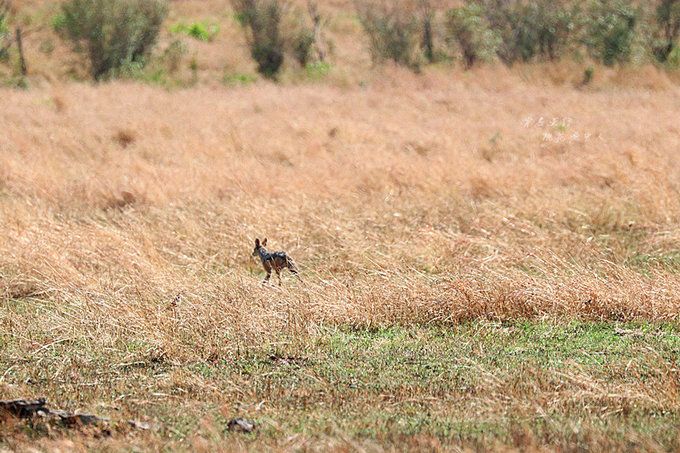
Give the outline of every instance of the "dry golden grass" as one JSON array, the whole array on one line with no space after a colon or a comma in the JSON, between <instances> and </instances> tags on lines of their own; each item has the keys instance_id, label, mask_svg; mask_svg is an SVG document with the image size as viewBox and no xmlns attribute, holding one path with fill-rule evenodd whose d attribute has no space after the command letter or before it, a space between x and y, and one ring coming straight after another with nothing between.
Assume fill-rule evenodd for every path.
<instances>
[{"instance_id":1,"label":"dry golden grass","mask_svg":"<svg viewBox=\"0 0 680 453\"><path fill-rule=\"evenodd\" d=\"M503 92L490 87L491 70L447 76L440 72L418 76L396 69L364 90L315 86L282 87L264 83L236 90L205 86L174 93L133 84L117 83L96 87L68 85L27 92L5 91L1 116L2 226L0 249L3 293L8 298L39 294L65 306L55 331L87 326L94 342L128 335L153 336L161 348L182 356L208 356L282 330L301 334L323 324L376 326L398 323L455 323L468 318L512 319L542 317L560 318L676 320L679 312L677 273L667 262L679 245L676 148L680 129L675 118L678 91L623 90L592 92L546 86L538 91L515 78ZM273 247L288 249L304 269L307 285L288 283L281 292L259 288L260 271L250 254L255 236L268 236ZM181 290L187 300L175 313L168 313L166 304ZM236 341L224 340L237 328Z\"/></svg>"},{"instance_id":2,"label":"dry golden grass","mask_svg":"<svg viewBox=\"0 0 680 453\"><path fill-rule=\"evenodd\" d=\"M560 327L572 322L677 323L680 312L680 217L678 156L680 90L668 75L652 67L612 70L597 67L592 87L577 88L584 71L577 63L515 67L480 67L466 73L451 67L426 69L419 75L395 67L371 68L356 21L345 13L348 1L321 2L333 15L328 29L338 48L327 84L303 84L292 74L279 85L261 81L237 89L217 83L224 73L253 71L242 38L221 2L175 1L169 21L216 19L222 29L215 43L190 42L191 52L198 51L199 81L194 88L172 91L127 81L93 85L62 81L78 64L60 43L51 54L32 54L31 91L0 89L0 363L0 398L46 395L60 407L105 412L116 421L139 416L167 420L181 410L201 428L193 436L169 421L184 437L137 435L120 426L108 442L86 432L78 438L2 423L0 442L14 449L40 448L63 451L88 448L247 449L412 449L481 448L570 449L575 435L586 448L669 448L678 438L662 440L657 431L626 431L640 414L678 414L676 361L652 349L632 344L625 359L590 368L564 357L568 370L509 360L507 369L486 362L484 337L507 346L523 323ZM422 347L408 353L434 361L452 351L427 330L471 325L470 347L453 361L475 380L441 390L435 378L418 387L407 373L391 388L362 393L349 402L330 371L286 369L280 375L313 382L308 387L271 383L267 359L272 350L332 366L327 345L340 332L383 332L395 327L408 333L394 344L422 341ZM504 426L503 436L487 433L458 443L438 427L397 435L388 419L377 435L353 435L351 419L374 408L389 416L412 409L411 403L441 419L460 416ZM272 249L285 249L295 258L306 282L287 279L281 289L262 285L263 270L251 255L254 239L268 237ZM245 412L269 428L255 443L237 438L225 448L217 419ZM326 424L298 407L299 400L327 407L340 418ZM313 436L285 423L288 412L312 421ZM16 4L39 16L55 6L26 0ZM27 37L27 48L38 49L51 32L43 30ZM513 417L544 422L545 437L532 425L505 423ZM257 379L244 370L267 361ZM347 344L354 355L362 357L362 345ZM375 348L393 341L376 335ZM384 379L379 366L371 379Z\"/></svg>"}]
</instances>

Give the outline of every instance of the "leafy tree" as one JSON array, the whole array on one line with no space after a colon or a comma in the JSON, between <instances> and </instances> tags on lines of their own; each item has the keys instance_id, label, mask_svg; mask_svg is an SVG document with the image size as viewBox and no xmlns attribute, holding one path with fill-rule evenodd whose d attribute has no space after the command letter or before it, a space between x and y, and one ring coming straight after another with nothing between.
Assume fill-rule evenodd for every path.
<instances>
[{"instance_id":1,"label":"leafy tree","mask_svg":"<svg viewBox=\"0 0 680 453\"><path fill-rule=\"evenodd\" d=\"M167 3L163 0L68 0L61 6L61 14L55 18L54 25L61 36L70 41L76 51L85 54L90 63L90 71L93 77L98 80L108 76L113 76L119 71L131 66L144 67L147 57L156 42L162 23L168 12Z\"/></svg>"},{"instance_id":2,"label":"leafy tree","mask_svg":"<svg viewBox=\"0 0 680 453\"><path fill-rule=\"evenodd\" d=\"M575 10L571 1L565 0L550 1L500 0L484 0L485 13L490 23L490 27L500 36L501 40L498 51L499 57L507 64L511 64L517 61L530 61L537 57L547 60L553 60L561 56L570 43L574 30Z\"/></svg>"},{"instance_id":3,"label":"leafy tree","mask_svg":"<svg viewBox=\"0 0 680 453\"><path fill-rule=\"evenodd\" d=\"M667 61L672 52L676 48L678 36L680 33L680 0L662 0L656 11L656 22L657 30L652 49L655 57L661 62Z\"/></svg>"},{"instance_id":4,"label":"leafy tree","mask_svg":"<svg viewBox=\"0 0 680 453\"><path fill-rule=\"evenodd\" d=\"M607 66L612 66L616 63L628 61L631 54L633 41L639 16L639 12L632 4L630 0L596 0L591 2L586 11L587 15L585 27L585 36L583 40L590 54L599 59Z\"/></svg>"},{"instance_id":5,"label":"leafy tree","mask_svg":"<svg viewBox=\"0 0 680 453\"><path fill-rule=\"evenodd\" d=\"M232 6L239 21L250 29L249 42L252 57L256 61L258 72L269 78L274 78L284 61L284 40L280 29L281 19L281 8L278 0L231 0Z\"/></svg>"},{"instance_id":6,"label":"leafy tree","mask_svg":"<svg viewBox=\"0 0 680 453\"><path fill-rule=\"evenodd\" d=\"M10 30L8 24L7 25L9 10L9 3L5 0L0 0L0 59L6 57L11 43L10 38Z\"/></svg>"},{"instance_id":7,"label":"leafy tree","mask_svg":"<svg viewBox=\"0 0 680 453\"><path fill-rule=\"evenodd\" d=\"M479 60L489 60L495 57L500 40L498 36L491 28L488 20L485 15L485 10L483 6L476 3L467 3L463 6L449 10L448 15L447 27L449 35L449 39L457 44L461 51L465 67L469 69Z\"/></svg>"}]
</instances>

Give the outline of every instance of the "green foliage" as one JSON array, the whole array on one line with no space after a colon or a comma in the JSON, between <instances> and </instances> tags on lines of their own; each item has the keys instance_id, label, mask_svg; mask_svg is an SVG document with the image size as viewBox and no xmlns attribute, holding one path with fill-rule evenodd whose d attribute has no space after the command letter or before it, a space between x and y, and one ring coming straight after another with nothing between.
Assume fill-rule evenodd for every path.
<instances>
[{"instance_id":1,"label":"green foliage","mask_svg":"<svg viewBox=\"0 0 680 453\"><path fill-rule=\"evenodd\" d=\"M284 59L284 40L280 30L281 16L281 9L278 0L231 0L232 6L235 12L235 16L242 25L250 29L249 44L252 57L256 61L258 72L268 78L274 78L282 66Z\"/></svg>"},{"instance_id":2,"label":"green foliage","mask_svg":"<svg viewBox=\"0 0 680 453\"><path fill-rule=\"evenodd\" d=\"M10 43L9 41L10 31L7 22L8 21L9 5L6 0L0 0L0 59L6 58Z\"/></svg>"},{"instance_id":3,"label":"green foliage","mask_svg":"<svg viewBox=\"0 0 680 453\"><path fill-rule=\"evenodd\" d=\"M146 59L157 39L160 27L168 12L167 3L163 0L69 0L62 4L61 13L53 20L53 24L61 36L72 43L74 50L83 54L89 59L91 75L98 80L107 77L114 77L137 71L146 64Z\"/></svg>"},{"instance_id":4,"label":"green foliage","mask_svg":"<svg viewBox=\"0 0 680 453\"><path fill-rule=\"evenodd\" d=\"M479 60L490 60L494 58L500 41L498 35L491 29L488 21L484 14L484 7L478 4L473 2L460 7L449 10L447 26L450 40L455 42L460 49L464 62L465 68L470 68Z\"/></svg>"},{"instance_id":5,"label":"green foliage","mask_svg":"<svg viewBox=\"0 0 680 453\"><path fill-rule=\"evenodd\" d=\"M432 63L436 61L436 54L434 49L433 28L434 13L430 8L428 3L422 8L421 17L423 32L421 43L421 47L428 62Z\"/></svg>"},{"instance_id":6,"label":"green foliage","mask_svg":"<svg viewBox=\"0 0 680 453\"><path fill-rule=\"evenodd\" d=\"M293 55L302 67L306 67L312 56L312 47L314 43L314 34L312 29L303 25L297 20L298 24L291 33L290 41L290 45ZM295 19L299 19L298 15Z\"/></svg>"},{"instance_id":7,"label":"green foliage","mask_svg":"<svg viewBox=\"0 0 680 453\"><path fill-rule=\"evenodd\" d=\"M163 59L167 64L170 71L173 72L177 70L180 64L182 59L188 52L187 46L183 41L179 40L173 40L168 46L164 52Z\"/></svg>"},{"instance_id":8,"label":"green foliage","mask_svg":"<svg viewBox=\"0 0 680 453\"><path fill-rule=\"evenodd\" d=\"M39 47L40 51L48 55L50 55L54 52L55 48L54 40L50 37L45 37L47 38L42 39Z\"/></svg>"},{"instance_id":9,"label":"green foliage","mask_svg":"<svg viewBox=\"0 0 680 453\"><path fill-rule=\"evenodd\" d=\"M310 63L306 65L304 73L307 78L313 81L318 81L323 79L332 69L331 65L325 62L316 62L314 63Z\"/></svg>"},{"instance_id":10,"label":"green foliage","mask_svg":"<svg viewBox=\"0 0 680 453\"><path fill-rule=\"evenodd\" d=\"M358 0L355 5L361 23L368 36L371 56L374 62L380 62L386 60L391 60L398 64L411 67L417 66L417 61L414 54L414 50L418 39L418 23L412 14L398 2L388 2L384 1L379 3L370 2L366 0Z\"/></svg>"},{"instance_id":11,"label":"green foliage","mask_svg":"<svg viewBox=\"0 0 680 453\"><path fill-rule=\"evenodd\" d=\"M553 60L560 57L568 46L575 28L575 3L564 0L552 2L515 0L485 0L485 13L493 29L501 38L498 55L507 64L511 64L517 61L530 61L537 57L545 60Z\"/></svg>"},{"instance_id":12,"label":"green foliage","mask_svg":"<svg viewBox=\"0 0 680 453\"><path fill-rule=\"evenodd\" d=\"M303 68L313 59L313 47L315 38L314 31L308 24L300 10L288 3L284 3L283 7L281 23L281 27L284 43L285 52L291 55L300 65Z\"/></svg>"},{"instance_id":13,"label":"green foliage","mask_svg":"<svg viewBox=\"0 0 680 453\"><path fill-rule=\"evenodd\" d=\"M8 4L4 1L0 0L0 36L4 36L9 34L9 28L7 24L7 18L9 10Z\"/></svg>"},{"instance_id":14,"label":"green foliage","mask_svg":"<svg viewBox=\"0 0 680 453\"><path fill-rule=\"evenodd\" d=\"M588 6L585 27L585 35L583 41L591 55L601 61L608 66L613 66L614 64L629 61L639 13L629 0L593 0Z\"/></svg>"},{"instance_id":15,"label":"green foliage","mask_svg":"<svg viewBox=\"0 0 680 453\"><path fill-rule=\"evenodd\" d=\"M537 55L544 59L553 60L561 56L568 43L574 29L574 13L566 2L532 2L524 7L526 16L526 20L524 24L526 31L526 36L521 46L526 49L526 54L532 56Z\"/></svg>"},{"instance_id":16,"label":"green foliage","mask_svg":"<svg viewBox=\"0 0 680 453\"><path fill-rule=\"evenodd\" d=\"M219 32L219 25L209 25L205 23L191 23L190 25L180 22L180 23L170 28L170 31L175 34L182 33L199 40L206 41L212 41Z\"/></svg>"},{"instance_id":17,"label":"green foliage","mask_svg":"<svg viewBox=\"0 0 680 453\"><path fill-rule=\"evenodd\" d=\"M59 32L61 30L65 29L67 19L65 15L66 14L60 13L52 17L50 21L50 24L55 30Z\"/></svg>"},{"instance_id":18,"label":"green foliage","mask_svg":"<svg viewBox=\"0 0 680 453\"><path fill-rule=\"evenodd\" d=\"M304 69L313 57L314 32L304 21L300 12L285 1L273 0L231 0L236 20L243 26L248 28L250 32L248 36L251 53L257 64L259 73L269 78L274 78L283 64L286 55L292 56Z\"/></svg>"},{"instance_id":19,"label":"green foliage","mask_svg":"<svg viewBox=\"0 0 680 453\"><path fill-rule=\"evenodd\" d=\"M680 67L680 48L676 45L673 50L669 55L667 59L664 63L670 70L678 70Z\"/></svg>"},{"instance_id":20,"label":"green foliage","mask_svg":"<svg viewBox=\"0 0 680 453\"><path fill-rule=\"evenodd\" d=\"M256 76L249 74L234 73L236 74L230 74L224 77L224 83L232 86L241 85L247 85L252 83L256 81Z\"/></svg>"},{"instance_id":21,"label":"green foliage","mask_svg":"<svg viewBox=\"0 0 680 453\"><path fill-rule=\"evenodd\" d=\"M19 74L15 74L8 77L0 79L0 86L8 88L23 89L28 89L29 87L28 78L24 77Z\"/></svg>"},{"instance_id":22,"label":"green foliage","mask_svg":"<svg viewBox=\"0 0 680 453\"><path fill-rule=\"evenodd\" d=\"M680 33L680 0L662 0L657 8L655 17L656 21L652 47L652 51L657 60L661 62L666 62L677 47L677 40Z\"/></svg>"},{"instance_id":23,"label":"green foliage","mask_svg":"<svg viewBox=\"0 0 680 453\"><path fill-rule=\"evenodd\" d=\"M594 76L594 69L592 66L588 66L584 71L584 75L582 83L583 86L589 85L591 83Z\"/></svg>"}]
</instances>

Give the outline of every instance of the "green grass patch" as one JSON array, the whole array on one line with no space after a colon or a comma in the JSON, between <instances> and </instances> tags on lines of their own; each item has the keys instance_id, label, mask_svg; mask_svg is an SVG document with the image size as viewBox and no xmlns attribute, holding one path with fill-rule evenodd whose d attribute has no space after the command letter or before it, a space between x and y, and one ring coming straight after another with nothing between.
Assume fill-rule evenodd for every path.
<instances>
[{"instance_id":1,"label":"green grass patch","mask_svg":"<svg viewBox=\"0 0 680 453\"><path fill-rule=\"evenodd\" d=\"M629 265L634 268L647 274L650 274L653 269L661 270L672 273L676 273L680 268L680 251L670 251L665 253L651 254L634 254L629 260Z\"/></svg>"},{"instance_id":2,"label":"green grass patch","mask_svg":"<svg viewBox=\"0 0 680 453\"><path fill-rule=\"evenodd\" d=\"M677 446L680 417L674 385L680 388L677 371L680 359L680 327L650 323L530 323L504 324L476 322L452 327L365 329L329 328L312 337L252 348L215 361L187 363L158 356L151 344L139 339L95 351L88 342L60 342L35 354L11 345L18 337L5 335L0 371L13 367L3 376L6 383L31 387L35 394L75 407L93 407L114 418L118 412L163 422L174 429L166 444L197 435L217 443L237 435L227 429L228 419L239 416L255 419L259 431L239 438L255 449L278 444L296 435L321 443L330 438L347 438L356 442L389 447L431 439L440 445L488 448L503 444L516 447L541 446L630 448L647 447L671 449ZM39 359L41 367L31 366Z\"/></svg>"},{"instance_id":3,"label":"green grass patch","mask_svg":"<svg viewBox=\"0 0 680 453\"><path fill-rule=\"evenodd\" d=\"M224 83L231 86L239 86L239 85L243 86L248 85L253 83L257 80L257 76L250 74L235 73L233 74L229 74L224 76L223 81Z\"/></svg>"},{"instance_id":4,"label":"green grass patch","mask_svg":"<svg viewBox=\"0 0 680 453\"><path fill-rule=\"evenodd\" d=\"M317 82L321 81L332 71L332 67L329 63L321 62L314 62L306 65L303 71L303 77L310 81Z\"/></svg>"},{"instance_id":5,"label":"green grass patch","mask_svg":"<svg viewBox=\"0 0 680 453\"><path fill-rule=\"evenodd\" d=\"M193 38L204 41L212 41L219 32L219 26L215 24L201 23L195 22L188 24L181 22L169 28L172 34L184 34Z\"/></svg>"}]
</instances>

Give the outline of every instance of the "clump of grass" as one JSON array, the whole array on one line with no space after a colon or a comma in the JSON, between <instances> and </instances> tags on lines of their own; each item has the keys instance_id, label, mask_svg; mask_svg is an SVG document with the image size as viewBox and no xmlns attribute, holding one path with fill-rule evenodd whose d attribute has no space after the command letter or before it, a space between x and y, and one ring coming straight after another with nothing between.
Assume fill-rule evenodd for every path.
<instances>
[{"instance_id":1,"label":"clump of grass","mask_svg":"<svg viewBox=\"0 0 680 453\"><path fill-rule=\"evenodd\" d=\"M182 22L170 27L170 31L175 34L179 34L181 33L199 40L206 41L212 41L219 32L219 26L214 24L201 23L197 22L193 22L188 25Z\"/></svg>"},{"instance_id":2,"label":"clump of grass","mask_svg":"<svg viewBox=\"0 0 680 453\"><path fill-rule=\"evenodd\" d=\"M328 63L322 62L316 62L307 64L304 69L304 76L308 79L314 81L320 81L324 79L332 70L332 66Z\"/></svg>"},{"instance_id":3,"label":"clump of grass","mask_svg":"<svg viewBox=\"0 0 680 453\"><path fill-rule=\"evenodd\" d=\"M225 84L232 85L248 85L255 82L258 78L254 75L250 74L235 73L233 74L229 74L225 76L223 80Z\"/></svg>"}]
</instances>

